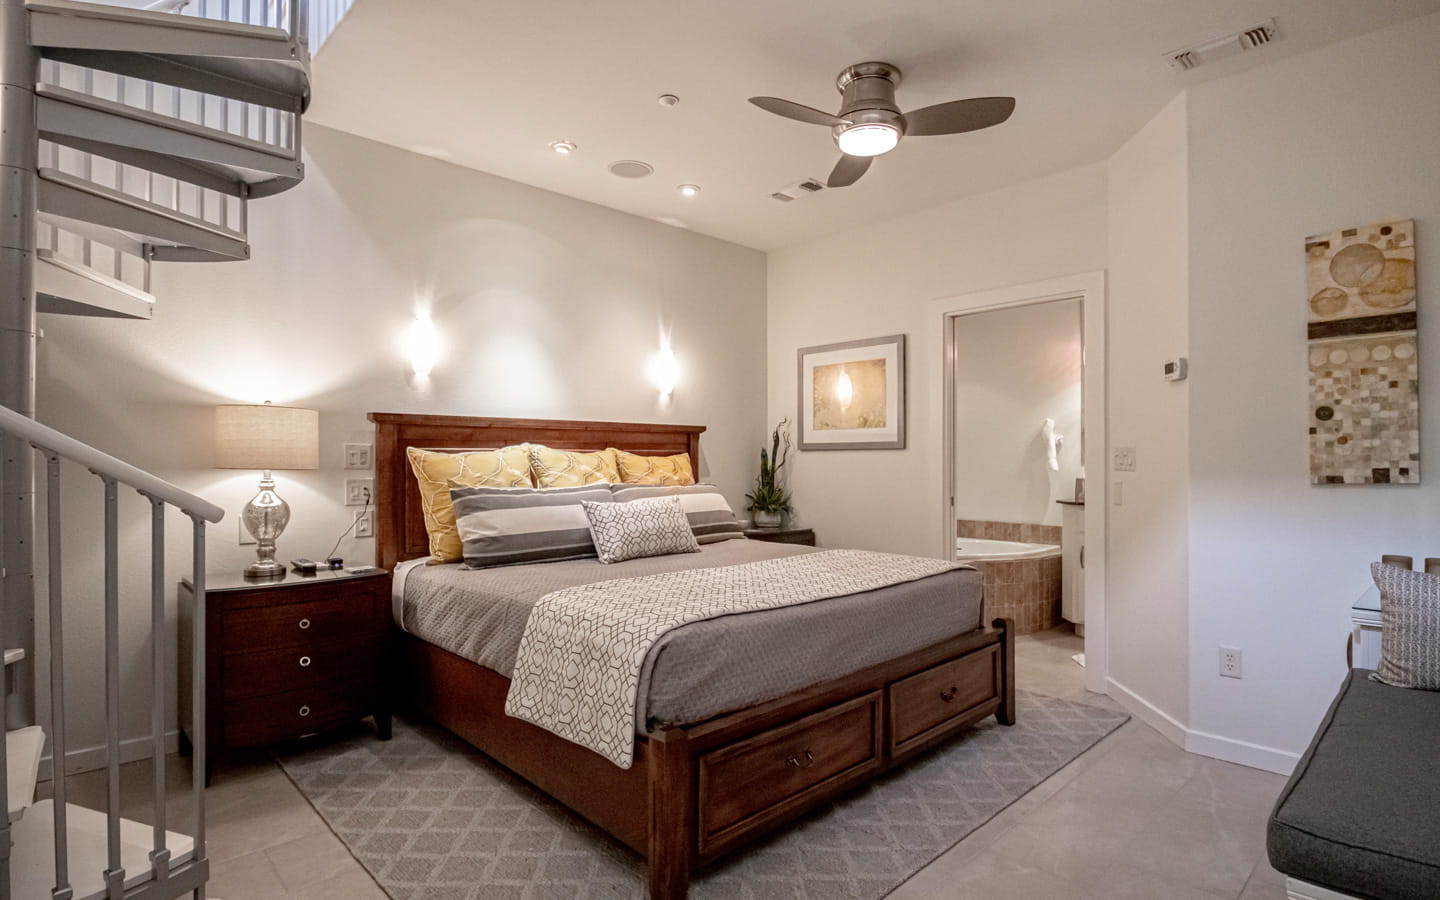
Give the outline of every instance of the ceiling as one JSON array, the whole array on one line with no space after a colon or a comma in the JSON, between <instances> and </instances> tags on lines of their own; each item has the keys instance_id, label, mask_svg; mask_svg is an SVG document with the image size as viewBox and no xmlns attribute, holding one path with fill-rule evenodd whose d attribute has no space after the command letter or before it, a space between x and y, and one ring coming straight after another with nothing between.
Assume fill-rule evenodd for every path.
<instances>
[{"instance_id":1,"label":"ceiling","mask_svg":"<svg viewBox=\"0 0 1440 900\"><path fill-rule=\"evenodd\" d=\"M315 62L316 98L307 117L311 121L504 177L763 250L774 249L1106 158L1184 87L1440 9L1440 0L1036 0L833 0L789 3L772 0L358 0ZM1019 101L1014 117L999 127L966 135L906 138L857 184L780 203L769 195L803 178L824 178L839 157L827 129L771 116L745 102L751 95L773 95L832 111L840 105L833 79L845 65L873 59L897 64L905 74L896 96L903 110L968 96L1011 95ZM1271 16L1278 20L1278 42L1178 75L1167 66L1163 54L1249 27ZM639 181L615 177L607 166L624 158L650 162L655 174ZM546 146L557 139L576 142L578 151L563 157ZM675 188L685 182L701 186L698 196L685 198ZM656 101L663 92L678 95L680 104L666 109Z\"/></svg>"}]
</instances>

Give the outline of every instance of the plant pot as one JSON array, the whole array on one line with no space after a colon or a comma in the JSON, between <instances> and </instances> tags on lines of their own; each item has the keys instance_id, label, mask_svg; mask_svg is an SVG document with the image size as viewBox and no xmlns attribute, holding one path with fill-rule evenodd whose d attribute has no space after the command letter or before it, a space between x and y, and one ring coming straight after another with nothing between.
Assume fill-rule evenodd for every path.
<instances>
[{"instance_id":1,"label":"plant pot","mask_svg":"<svg viewBox=\"0 0 1440 900\"><path fill-rule=\"evenodd\" d=\"M779 512L752 510L752 519L753 527L760 529L777 529L781 526L783 515Z\"/></svg>"}]
</instances>

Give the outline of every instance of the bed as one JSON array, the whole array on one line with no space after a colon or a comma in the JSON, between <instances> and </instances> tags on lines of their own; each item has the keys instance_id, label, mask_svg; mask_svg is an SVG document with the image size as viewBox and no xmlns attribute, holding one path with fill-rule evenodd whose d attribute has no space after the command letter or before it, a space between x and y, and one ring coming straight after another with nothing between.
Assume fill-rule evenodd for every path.
<instances>
[{"instance_id":1,"label":"bed","mask_svg":"<svg viewBox=\"0 0 1440 900\"><path fill-rule=\"evenodd\" d=\"M657 900L685 898L691 872L993 715L1004 725L1015 721L1013 632L1007 619L912 648L898 637L902 651L788 690L784 694L733 710L736 695L707 698L720 713L708 714L693 685L676 688L673 676L651 673L672 690L647 695L629 768L621 768L597 753L503 712L510 682L500 657L484 666L461 653L397 630L396 649L403 675L400 704L442 725L640 854L646 861L648 894ZM406 448L445 449L495 448L530 441L566 451L615 447L650 457L686 453L698 473L700 426L370 413L376 428L377 562L388 571L429 552L417 487L406 459ZM712 566L802 549L731 540L706 547ZM684 626L670 634L729 627L711 621ZM738 620L804 609L792 607L729 617ZM684 660L678 648L658 657ZM808 605L816 608L848 599L843 597ZM443 580L444 575L425 572L427 580Z\"/></svg>"}]
</instances>

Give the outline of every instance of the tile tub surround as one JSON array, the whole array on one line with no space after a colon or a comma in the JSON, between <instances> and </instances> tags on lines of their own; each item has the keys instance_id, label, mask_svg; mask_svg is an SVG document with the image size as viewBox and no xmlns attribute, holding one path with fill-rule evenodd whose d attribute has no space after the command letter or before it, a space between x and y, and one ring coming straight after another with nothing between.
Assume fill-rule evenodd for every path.
<instances>
[{"instance_id":1,"label":"tile tub surround","mask_svg":"<svg viewBox=\"0 0 1440 900\"><path fill-rule=\"evenodd\" d=\"M1058 547L1054 555L1030 559L975 561L971 563L985 575L983 621L1004 617L1014 620L1018 633L1024 635L1053 628L1061 623L1061 556ZM1027 523L1006 523L989 521L957 520L957 538L975 538L1060 544L1062 527Z\"/></svg>"},{"instance_id":2,"label":"tile tub surround","mask_svg":"<svg viewBox=\"0 0 1440 900\"><path fill-rule=\"evenodd\" d=\"M973 538L1056 544L1061 544L1061 526L1029 523L1016 523L957 519L956 538Z\"/></svg>"}]
</instances>

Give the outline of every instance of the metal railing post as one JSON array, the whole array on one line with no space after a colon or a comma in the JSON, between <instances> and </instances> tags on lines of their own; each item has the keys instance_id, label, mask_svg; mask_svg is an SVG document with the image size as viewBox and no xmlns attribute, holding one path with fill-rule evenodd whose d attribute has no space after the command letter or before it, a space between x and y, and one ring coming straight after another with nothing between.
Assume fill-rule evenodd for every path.
<instances>
[{"instance_id":1,"label":"metal railing post","mask_svg":"<svg viewBox=\"0 0 1440 900\"><path fill-rule=\"evenodd\" d=\"M153 844L150 858L153 877L160 882L166 881L169 876L170 852L166 845L166 793L165 698L168 693L165 672L165 610L164 559L165 504L159 499L146 495L151 504L151 626L153 692L152 705L153 817Z\"/></svg>"},{"instance_id":2,"label":"metal railing post","mask_svg":"<svg viewBox=\"0 0 1440 900\"><path fill-rule=\"evenodd\" d=\"M52 790L54 817L55 880L51 900L69 900L72 893L69 881L68 863L66 741L66 718L64 708L63 578L61 524L61 457L46 449L47 473L47 556L49 592L50 672L51 710Z\"/></svg>"},{"instance_id":3,"label":"metal railing post","mask_svg":"<svg viewBox=\"0 0 1440 900\"><path fill-rule=\"evenodd\" d=\"M106 774L107 800L106 819L108 868L103 872L110 899L117 900L123 895L124 869L122 864L120 832L120 775L119 771L120 719L120 704L118 536L118 500L117 483L114 478L100 474L104 487L104 607L106 702Z\"/></svg>"},{"instance_id":4,"label":"metal railing post","mask_svg":"<svg viewBox=\"0 0 1440 900\"><path fill-rule=\"evenodd\" d=\"M192 651L192 783L194 810L194 847L192 859L197 862L206 858L206 843L204 805L205 778L207 769L206 714L206 556L204 519L192 513L190 517L193 523L191 580L194 590L191 643Z\"/></svg>"}]
</instances>

